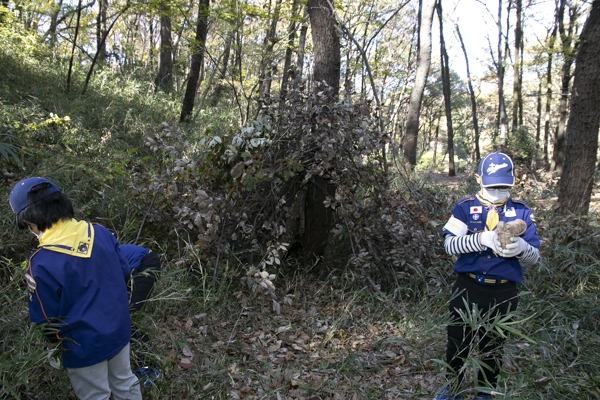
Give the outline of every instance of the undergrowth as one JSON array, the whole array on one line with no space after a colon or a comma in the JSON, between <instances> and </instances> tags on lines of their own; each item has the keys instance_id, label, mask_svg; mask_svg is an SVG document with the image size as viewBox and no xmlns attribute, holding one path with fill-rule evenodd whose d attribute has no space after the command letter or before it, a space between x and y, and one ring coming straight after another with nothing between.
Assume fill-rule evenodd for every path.
<instances>
[{"instance_id":1,"label":"undergrowth","mask_svg":"<svg viewBox=\"0 0 600 400\"><path fill-rule=\"evenodd\" d=\"M135 325L153 337L148 350L133 342L133 366L150 363L160 368L162 376L143 392L146 398L218 399L243 398L419 399L431 397L445 382L438 360L443 359L448 298L452 282L452 259L444 253L440 233L455 201L476 191L471 178L455 189L438 185L392 164L384 173L374 115L364 103L330 105L298 89L286 104L287 114L271 106L245 127L238 126L232 110L225 107L200 111L194 123L177 125L178 99L152 93L151 88L130 77L99 70L85 95L64 93L64 66L56 64L32 38L11 39L3 34L0 49L0 86L0 147L13 153L0 153L3 183L0 196L7 200L9 187L25 176L42 175L54 180L74 202L77 217L99 222L111 229L121 241L146 245L162 255L164 272L142 314L135 318ZM597 215L561 221L548 211L536 211L543 256L539 265L527 269L517 318L522 321L509 336L500 389L507 398L539 399L598 398L600 351L598 346L599 230ZM7 201L0 204L0 297L2 313L0 321L0 397L20 399L73 399L65 371L52 369L45 361L44 338L28 321L22 263L37 243L30 234L17 230ZM293 213L293 199L285 196L286 190L320 174L328 175L339 186L336 196L328 200L337 217L325 257L308 263L287 254L289 218ZM322 135L309 136L313 107L330 107L328 117L339 132L330 148ZM553 189L531 175L515 190L531 204ZM73 89L82 83L82 71L76 71ZM317 161L312 168L305 160L308 153ZM280 145L294 143L286 153Z\"/></svg>"}]
</instances>

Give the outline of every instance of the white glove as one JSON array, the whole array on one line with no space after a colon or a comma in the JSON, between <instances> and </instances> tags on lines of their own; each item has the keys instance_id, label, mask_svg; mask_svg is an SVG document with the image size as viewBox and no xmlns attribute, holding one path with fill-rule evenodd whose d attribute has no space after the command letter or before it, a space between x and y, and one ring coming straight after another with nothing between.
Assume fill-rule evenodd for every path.
<instances>
[{"instance_id":1,"label":"white glove","mask_svg":"<svg viewBox=\"0 0 600 400\"><path fill-rule=\"evenodd\" d=\"M527 250L529 245L525 240L520 237L511 237L510 239L513 243L508 244L501 254L504 257L508 258L515 257L519 255Z\"/></svg>"},{"instance_id":2,"label":"white glove","mask_svg":"<svg viewBox=\"0 0 600 400\"><path fill-rule=\"evenodd\" d=\"M486 231L479 234L479 242L483 245L492 250L498 254L501 254L502 250L500 241L498 240L497 231Z\"/></svg>"}]
</instances>

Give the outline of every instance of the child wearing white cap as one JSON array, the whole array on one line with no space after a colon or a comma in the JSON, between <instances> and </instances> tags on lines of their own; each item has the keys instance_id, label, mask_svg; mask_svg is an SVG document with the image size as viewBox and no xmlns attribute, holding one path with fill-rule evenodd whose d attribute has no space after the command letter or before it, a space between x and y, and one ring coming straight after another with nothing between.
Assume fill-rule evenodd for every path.
<instances>
[{"instance_id":1,"label":"child wearing white cap","mask_svg":"<svg viewBox=\"0 0 600 400\"><path fill-rule=\"evenodd\" d=\"M447 329L446 361L451 369L447 372L448 384L437 393L433 400L458 400L464 397L459 394L464 378L464 365L471 343L477 343L480 356L485 364L476 378L475 387L488 387L490 393L495 387L501 367L503 338L494 332L481 330L473 331L464 322L460 315L477 307L481 314L487 313L490 318L501 318L518 307L518 286L523 280L523 265L530 265L538 262L540 242L531 210L526 204L510 197L510 190L514 185L513 163L509 156L499 152L488 154L480 162L475 177L481 188L476 195L459 200L454 206L451 216L443 228L444 246L448 254L457 256L454 267L457 277L452 290L452 296L449 304L450 320ZM507 223L519 219L526 223L526 230L519 236L510 237L510 243L502 248L496 228L499 222ZM490 394L480 392L475 395L474 400L492 399Z\"/></svg>"}]
</instances>

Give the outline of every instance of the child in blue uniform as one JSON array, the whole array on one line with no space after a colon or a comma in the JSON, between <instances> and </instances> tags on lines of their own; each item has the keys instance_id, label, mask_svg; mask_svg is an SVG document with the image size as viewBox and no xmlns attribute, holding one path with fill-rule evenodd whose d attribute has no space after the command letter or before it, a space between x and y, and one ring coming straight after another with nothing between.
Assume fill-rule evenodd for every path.
<instances>
[{"instance_id":1,"label":"child in blue uniform","mask_svg":"<svg viewBox=\"0 0 600 400\"><path fill-rule=\"evenodd\" d=\"M28 228L39 240L38 248L29 258L26 277L28 289L28 303L31 322L47 325L50 341L62 347L62 361L77 398L87 400L108 399L111 395L118 400L138 400L142 398L138 380L131 370L129 354L129 344L131 332L126 280L130 272L127 262L120 254L119 244L111 233L104 227L75 219L72 203L53 182L45 178L35 177L22 180L15 185L10 194L9 201L20 229Z\"/></svg>"},{"instance_id":2,"label":"child in blue uniform","mask_svg":"<svg viewBox=\"0 0 600 400\"><path fill-rule=\"evenodd\" d=\"M460 311L465 312L465 304L471 309L476 305L481 314L487 313L492 318L499 318L516 309L518 302L518 285L522 282L524 266L538 262L540 242L532 213L526 204L510 197L510 190L514 185L513 162L506 154L496 152L488 155L480 161L476 177L481 189L475 196L464 198L457 202L443 230L445 251L457 257L454 267L457 277L453 287L449 308L451 317L447 329L446 360L451 369L448 373L448 379L452 384L445 387L435 396L433 400L457 400L462 398L458 393L463 382L463 366L472 342L477 343L482 361L486 364L478 374L475 386L495 388L500 371L502 357L501 350L504 340L494 332L471 331L460 318ZM499 221L508 222L519 218L527 223L526 231L520 236L510 238L511 243L502 249L495 228ZM474 400L491 399L490 394L476 393Z\"/></svg>"}]
</instances>

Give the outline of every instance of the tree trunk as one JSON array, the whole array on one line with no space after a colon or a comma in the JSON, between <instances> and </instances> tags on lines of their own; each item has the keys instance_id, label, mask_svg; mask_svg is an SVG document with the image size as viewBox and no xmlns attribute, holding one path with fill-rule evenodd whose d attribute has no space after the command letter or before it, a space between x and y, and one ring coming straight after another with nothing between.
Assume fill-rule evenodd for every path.
<instances>
[{"instance_id":1,"label":"tree trunk","mask_svg":"<svg viewBox=\"0 0 600 400\"><path fill-rule=\"evenodd\" d=\"M106 21L107 21L107 11L109 4L108 0L99 0L98 3L99 10L98 10L96 30L97 56L97 63L102 64L106 63L106 42L105 38L108 33Z\"/></svg>"},{"instance_id":2,"label":"tree trunk","mask_svg":"<svg viewBox=\"0 0 600 400\"><path fill-rule=\"evenodd\" d=\"M301 82L303 78L303 72L305 49L306 39L308 28L307 24L303 22L301 26L298 41L297 61L296 64L297 74L296 81ZM308 19L308 7L304 7L304 13L303 20Z\"/></svg>"},{"instance_id":3,"label":"tree trunk","mask_svg":"<svg viewBox=\"0 0 600 400\"><path fill-rule=\"evenodd\" d=\"M264 51L259 68L258 91L258 112L262 109L265 103L270 96L272 77L272 71L273 51L276 40L276 33L281 7L281 0L276 0L275 6L271 18L271 22L264 39L263 44Z\"/></svg>"},{"instance_id":4,"label":"tree trunk","mask_svg":"<svg viewBox=\"0 0 600 400\"><path fill-rule=\"evenodd\" d=\"M530 164L532 169L536 169L537 164L539 157L539 149L541 137L541 131L542 109L542 103L543 101L542 94L543 78L542 73L538 72L538 89L536 95L536 122L535 127L536 131L535 142L535 151L533 159Z\"/></svg>"},{"instance_id":5,"label":"tree trunk","mask_svg":"<svg viewBox=\"0 0 600 400\"><path fill-rule=\"evenodd\" d=\"M512 116L512 131L513 133L522 126L522 73L521 71L522 67L521 62L522 58L523 44L522 17L522 0L516 0L515 9L516 14L515 31L514 56L513 71L513 93Z\"/></svg>"},{"instance_id":6,"label":"tree trunk","mask_svg":"<svg viewBox=\"0 0 600 400\"><path fill-rule=\"evenodd\" d=\"M57 4L56 2L52 7L50 18L50 23L47 34L50 39L50 48L54 48L56 41L57 28L60 14L62 7L63 0L59 0ZM5 5L8 6L8 4Z\"/></svg>"},{"instance_id":7,"label":"tree trunk","mask_svg":"<svg viewBox=\"0 0 600 400\"><path fill-rule=\"evenodd\" d=\"M330 0L309 0L307 5L312 31L314 61L313 80L316 82L324 82L332 88L332 94L337 98L339 92L340 68L341 70L339 29L335 19Z\"/></svg>"},{"instance_id":8,"label":"tree trunk","mask_svg":"<svg viewBox=\"0 0 600 400\"><path fill-rule=\"evenodd\" d=\"M471 104L471 111L473 123L474 133L474 159L475 163L479 162L481 158L481 155L479 143L480 135L478 122L477 107L476 99L473 87L472 80L470 72L469 62L466 50L458 25L456 25L455 28L458 36L465 60L466 67L467 73L467 81Z\"/></svg>"},{"instance_id":9,"label":"tree trunk","mask_svg":"<svg viewBox=\"0 0 600 400\"><path fill-rule=\"evenodd\" d=\"M73 41L69 63L66 86L66 92L69 93L71 84L72 72L73 65L76 45L80 26L81 15L82 9L82 0L78 1L77 13L76 24L74 34Z\"/></svg>"},{"instance_id":10,"label":"tree trunk","mask_svg":"<svg viewBox=\"0 0 600 400\"><path fill-rule=\"evenodd\" d=\"M188 120L193 110L194 103L200 78L200 73L203 67L204 61L205 46L208 30L208 19L210 0L199 0L198 17L195 40L193 46L192 57L190 69L188 76L187 84L182 105L182 109L179 122L184 122Z\"/></svg>"},{"instance_id":11,"label":"tree trunk","mask_svg":"<svg viewBox=\"0 0 600 400\"><path fill-rule=\"evenodd\" d=\"M498 83L498 128L500 139L500 146L503 150L506 145L507 135L507 124L508 126L504 94L505 58L503 48L504 45L502 27L502 10L503 6L502 1L504 0L499 0L498 13L498 22L497 20L498 30L497 55L496 71Z\"/></svg>"},{"instance_id":12,"label":"tree trunk","mask_svg":"<svg viewBox=\"0 0 600 400\"><path fill-rule=\"evenodd\" d=\"M563 175L560 179L558 201L559 205L558 212L562 214L574 213L580 215L588 214L594 179L598 146L598 134L600 127L600 0L594 0L591 11L582 31L580 39L580 47L577 55L569 117L566 138L567 142Z\"/></svg>"},{"instance_id":13,"label":"tree trunk","mask_svg":"<svg viewBox=\"0 0 600 400\"><path fill-rule=\"evenodd\" d=\"M568 114L568 98L570 90L571 72L572 67L577 51L577 43L574 39L576 21L579 16L579 11L576 4L570 11L569 28L565 30L564 16L566 4L566 0L561 0L558 12L558 28L561 36L563 56L564 60L561 72L561 93L559 105L559 121L555 136L551 170L555 176L561 176L563 171L566 149L566 126Z\"/></svg>"},{"instance_id":14,"label":"tree trunk","mask_svg":"<svg viewBox=\"0 0 600 400\"><path fill-rule=\"evenodd\" d=\"M293 0L292 4L291 15L291 21L288 30L288 38L287 45L285 53L283 70L280 87L280 109L282 109L286 98L288 82L289 81L291 70L290 72L293 51L296 33L296 22L297 16L298 0Z\"/></svg>"},{"instance_id":15,"label":"tree trunk","mask_svg":"<svg viewBox=\"0 0 600 400\"><path fill-rule=\"evenodd\" d=\"M340 67L341 63L340 56L340 43L339 30L334 15L333 3L329 0L309 0L307 6L311 25L314 54L314 63L313 78L319 88L318 83L323 82L331 88L330 95L330 101L336 101L339 93ZM314 176L307 185L304 207L305 219L305 226L300 238L304 260L309 261L315 257L319 257L324 255L330 230L333 226L335 213L333 209L325 206L324 202L327 198L335 199L336 188L329 178ZM316 121L319 116L314 114L313 129L322 129ZM312 160L313 156L309 154L307 158Z\"/></svg>"},{"instance_id":16,"label":"tree trunk","mask_svg":"<svg viewBox=\"0 0 600 400\"><path fill-rule=\"evenodd\" d=\"M82 96L86 92L94 70L96 64L99 57L100 51L104 43L100 43L100 45L97 50L92 61L86 77L82 91ZM105 33L102 38L102 42L105 42L110 32L121 15L126 12L129 7L131 7L131 3L126 3L124 7L113 19L110 26L107 28Z\"/></svg>"},{"instance_id":17,"label":"tree trunk","mask_svg":"<svg viewBox=\"0 0 600 400\"><path fill-rule=\"evenodd\" d=\"M417 162L417 148L419 125L419 118L424 89L429 72L431 60L431 35L433 15L436 0L420 0L421 11L419 21L418 50L416 74L413 89L410 96L406 127L405 140L403 145L404 159L409 168L414 169Z\"/></svg>"},{"instance_id":18,"label":"tree trunk","mask_svg":"<svg viewBox=\"0 0 600 400\"><path fill-rule=\"evenodd\" d=\"M546 76L546 99L544 121L544 133L543 156L543 162L546 169L549 167L549 160L548 145L550 136L552 93L552 77L553 61L554 47L558 29L556 19L555 24L549 39L548 51L547 54L548 58Z\"/></svg>"},{"instance_id":19,"label":"tree trunk","mask_svg":"<svg viewBox=\"0 0 600 400\"><path fill-rule=\"evenodd\" d=\"M221 66L219 70L219 81L216 86L214 91L211 96L210 105L212 107L216 107L220 99L221 94L226 87L224 80L226 79L228 66L231 52L231 45L233 41L235 33L235 30L232 30L228 35L225 43L224 48L223 56L221 62Z\"/></svg>"},{"instance_id":20,"label":"tree trunk","mask_svg":"<svg viewBox=\"0 0 600 400\"><path fill-rule=\"evenodd\" d=\"M454 138L452 120L451 89L450 81L449 58L446 50L443 32L443 24L441 0L437 1L437 10L439 22L440 32L441 69L443 91L444 99L447 128L448 165L448 176L456 176L454 160Z\"/></svg>"},{"instance_id":21,"label":"tree trunk","mask_svg":"<svg viewBox=\"0 0 600 400\"><path fill-rule=\"evenodd\" d=\"M171 17L171 10L169 1L165 0L161 0L160 7L160 47L159 66L156 78L155 79L155 92L162 90L163 92L170 93L173 89L173 55Z\"/></svg>"}]
</instances>

